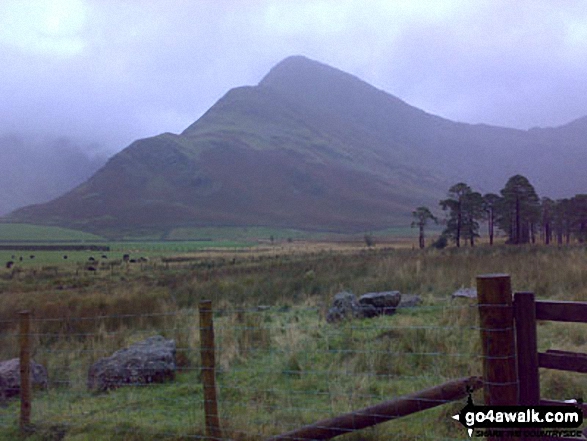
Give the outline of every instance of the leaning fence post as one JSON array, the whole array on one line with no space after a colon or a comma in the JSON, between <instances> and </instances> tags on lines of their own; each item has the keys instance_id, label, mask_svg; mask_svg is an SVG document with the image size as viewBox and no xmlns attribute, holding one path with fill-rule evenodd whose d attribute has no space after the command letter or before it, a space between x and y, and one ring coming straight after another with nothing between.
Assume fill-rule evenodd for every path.
<instances>
[{"instance_id":1,"label":"leaning fence post","mask_svg":"<svg viewBox=\"0 0 587 441\"><path fill-rule=\"evenodd\" d=\"M206 428L206 435L209 440L220 440L222 437L219 420L216 391L215 376L215 351L213 321L212 302L208 300L200 302L199 306L200 316L200 325L201 357L202 365L201 369L204 394L205 426Z\"/></svg>"},{"instance_id":2,"label":"leaning fence post","mask_svg":"<svg viewBox=\"0 0 587 441\"><path fill-rule=\"evenodd\" d=\"M23 311L19 313L20 319L20 333L19 337L20 353L19 363L20 377L20 394L21 404L19 425L21 432L27 432L30 426L31 406L31 400L30 361L30 311Z\"/></svg>"},{"instance_id":3,"label":"leaning fence post","mask_svg":"<svg viewBox=\"0 0 587 441\"><path fill-rule=\"evenodd\" d=\"M516 360L514 328L511 285L510 276L505 274L490 274L477 276L477 283L483 358L484 397L486 405L518 405L518 386L516 368Z\"/></svg>"}]
</instances>

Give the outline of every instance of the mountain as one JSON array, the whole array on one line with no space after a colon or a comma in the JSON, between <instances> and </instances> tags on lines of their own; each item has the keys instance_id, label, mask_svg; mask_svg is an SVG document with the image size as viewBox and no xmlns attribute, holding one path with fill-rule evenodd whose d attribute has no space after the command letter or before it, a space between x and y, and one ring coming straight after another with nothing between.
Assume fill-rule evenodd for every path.
<instances>
[{"instance_id":1,"label":"mountain","mask_svg":"<svg viewBox=\"0 0 587 441\"><path fill-rule=\"evenodd\" d=\"M15 209L22 206L49 201L70 190L86 180L106 162L106 158L99 155L88 152L88 148L64 137L58 138L53 137L39 138L17 134L5 134L0 136L0 215L6 214Z\"/></svg>"},{"instance_id":2,"label":"mountain","mask_svg":"<svg viewBox=\"0 0 587 441\"><path fill-rule=\"evenodd\" d=\"M168 133L136 141L112 158L88 180L68 193L50 202L18 209L6 218L11 221L60 225L113 235L123 232L152 231L164 233L177 227L196 226L272 226L319 230L356 231L408 224L414 207L421 205L436 207L450 185L462 180L482 191L498 191L512 174L525 174L540 192L556 197L585 191L585 175L579 168L587 157L587 117L558 128L522 130L454 122L425 112L340 70L296 55L280 62L257 85L232 89L181 134Z\"/></svg>"}]
</instances>

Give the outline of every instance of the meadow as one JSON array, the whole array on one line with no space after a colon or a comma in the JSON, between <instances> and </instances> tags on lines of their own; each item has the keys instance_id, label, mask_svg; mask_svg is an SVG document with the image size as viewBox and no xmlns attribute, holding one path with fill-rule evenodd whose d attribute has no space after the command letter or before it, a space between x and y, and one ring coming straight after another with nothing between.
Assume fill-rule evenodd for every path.
<instances>
[{"instance_id":1,"label":"meadow","mask_svg":"<svg viewBox=\"0 0 587 441\"><path fill-rule=\"evenodd\" d=\"M33 310L34 359L49 368L50 389L36 392L33 404L33 429L29 439L107 440L199 439L204 433L203 398L200 371L198 303L205 299L213 300L221 420L225 436L235 439L256 440L325 418L407 394L459 377L482 374L476 300L451 299L451 293L460 288L475 286L475 276L487 273L510 273L514 290L534 291L539 299L587 301L587 251L585 247L506 246L413 250L409 241L381 243L369 248L360 242L308 242L284 240L251 247L244 243L202 249L180 242L147 250L146 243L118 244L92 273L86 270L88 252L81 252L76 261L64 261L59 253L31 259L17 269L0 268L0 360L18 356L17 338L18 310ZM177 340L179 373L173 382L145 387L128 387L101 394L87 392L85 384L88 366L98 358L156 333ZM340 439L466 439L464 429L449 418L465 405L457 402L349 435ZM329 324L323 319L335 293L345 290L358 294L389 289L422 296L422 306L401 310L391 316ZM587 333L583 325L545 323L539 325L539 350L551 348L587 352ZM542 396L554 399L584 398L587 382L584 375L541 370ZM15 439L18 432L18 402L13 400L0 410L0 439ZM148 253L149 261L133 263L122 261L122 252Z\"/></svg>"}]
</instances>

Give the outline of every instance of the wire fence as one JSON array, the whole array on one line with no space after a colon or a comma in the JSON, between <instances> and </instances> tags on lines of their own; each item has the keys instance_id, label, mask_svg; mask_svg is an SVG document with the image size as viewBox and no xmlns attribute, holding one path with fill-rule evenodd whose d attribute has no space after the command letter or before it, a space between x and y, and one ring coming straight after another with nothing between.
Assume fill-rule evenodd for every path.
<instances>
[{"instance_id":1,"label":"wire fence","mask_svg":"<svg viewBox=\"0 0 587 441\"><path fill-rule=\"evenodd\" d=\"M371 406L455 379L481 374L481 355L477 304L454 303L398 309L395 314L366 319L327 323L325 306L275 307L259 306L249 308L217 309L213 311L215 370L220 439L265 439L317 421ZM48 370L47 388L33 392L30 430L45 439L62 439L66 436L85 436L89 439L207 439L202 357L202 326L198 309L183 309L156 314L132 314L86 317L32 318L30 324L31 358ZM131 358L126 367L131 379L115 378L121 385L102 392L90 386L89 371L98 360L155 335L174 341L174 374L159 383L151 365ZM344 435L342 439L466 439L466 433L449 417L462 408L463 402L457 402L353 434ZM19 355L19 319L2 323L7 332L0 334L3 360ZM17 400L8 398L0 413L0 426L7 437L19 431L19 407Z\"/></svg>"}]
</instances>

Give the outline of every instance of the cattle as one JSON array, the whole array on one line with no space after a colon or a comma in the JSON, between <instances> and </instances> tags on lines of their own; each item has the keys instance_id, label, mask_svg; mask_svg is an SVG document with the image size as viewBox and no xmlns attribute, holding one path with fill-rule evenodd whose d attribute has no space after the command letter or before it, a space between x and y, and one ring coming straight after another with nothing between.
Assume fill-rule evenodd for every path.
<instances>
[{"instance_id":1,"label":"cattle","mask_svg":"<svg viewBox=\"0 0 587 441\"><path fill-rule=\"evenodd\" d=\"M11 269L13 267L14 263L13 261L8 261L6 264L6 268L9 269Z\"/></svg>"}]
</instances>

